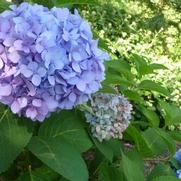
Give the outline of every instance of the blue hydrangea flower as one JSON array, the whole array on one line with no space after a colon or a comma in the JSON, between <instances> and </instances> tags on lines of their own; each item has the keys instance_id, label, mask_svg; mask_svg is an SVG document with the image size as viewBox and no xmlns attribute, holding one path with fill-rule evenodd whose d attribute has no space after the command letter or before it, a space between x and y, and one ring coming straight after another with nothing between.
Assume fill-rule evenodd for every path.
<instances>
[{"instance_id":1,"label":"blue hydrangea flower","mask_svg":"<svg viewBox=\"0 0 181 181\"><path fill-rule=\"evenodd\" d=\"M109 55L98 48L98 41L94 39L89 24L81 18L76 10L73 15L67 8L55 8L49 9L38 4L31 5L23 2L20 6L12 5L10 9L0 14L0 102L9 106L13 112L30 118L33 120L43 121L50 113L59 109L70 109L74 106L87 101L92 93L96 92L101 86L101 81L104 80L104 68L103 61L109 59Z\"/></svg>"},{"instance_id":2,"label":"blue hydrangea flower","mask_svg":"<svg viewBox=\"0 0 181 181\"><path fill-rule=\"evenodd\" d=\"M181 169L180 169L176 171L177 178L181 179Z\"/></svg>"},{"instance_id":3,"label":"blue hydrangea flower","mask_svg":"<svg viewBox=\"0 0 181 181\"><path fill-rule=\"evenodd\" d=\"M181 166L181 149L180 149L175 153L174 158L178 161L180 168ZM175 170L177 178L181 179L181 169L175 168Z\"/></svg>"},{"instance_id":4,"label":"blue hydrangea flower","mask_svg":"<svg viewBox=\"0 0 181 181\"><path fill-rule=\"evenodd\" d=\"M85 113L86 118L88 123L90 123L93 136L97 138L99 141L108 140L112 138L122 138L122 134L124 130L128 127L129 123L129 121L131 118L132 105L127 101L127 99L122 96L118 95L110 94L97 93L92 97L91 104L91 110L86 110Z\"/></svg>"},{"instance_id":5,"label":"blue hydrangea flower","mask_svg":"<svg viewBox=\"0 0 181 181\"><path fill-rule=\"evenodd\" d=\"M181 149L179 149L175 154L174 158L179 162L179 163L181 167Z\"/></svg>"}]
</instances>

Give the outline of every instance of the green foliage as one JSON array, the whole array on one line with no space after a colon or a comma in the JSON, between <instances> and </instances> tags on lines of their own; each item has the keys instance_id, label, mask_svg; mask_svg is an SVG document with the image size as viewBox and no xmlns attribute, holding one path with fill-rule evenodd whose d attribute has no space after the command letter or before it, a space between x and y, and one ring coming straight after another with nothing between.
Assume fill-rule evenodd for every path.
<instances>
[{"instance_id":1,"label":"green foliage","mask_svg":"<svg viewBox=\"0 0 181 181\"><path fill-rule=\"evenodd\" d=\"M66 178L70 180L81 181L87 180L88 178L88 174L86 166L80 154L72 145L68 143L63 139L59 137L54 138L46 140L43 139L39 137L33 137L31 141L28 146L29 150L43 162L58 173Z\"/></svg>"},{"instance_id":2,"label":"green foliage","mask_svg":"<svg viewBox=\"0 0 181 181\"><path fill-rule=\"evenodd\" d=\"M0 161L1 159L0 166L0 173L1 173L7 170L16 158L23 150L24 148L28 143L31 138L32 134L32 126L31 122L28 121L30 120L19 119L15 116L8 110L4 110L0 120L0 143L1 147L0 152Z\"/></svg>"},{"instance_id":3,"label":"green foliage","mask_svg":"<svg viewBox=\"0 0 181 181\"><path fill-rule=\"evenodd\" d=\"M166 164L167 165L163 164L159 164L155 166L155 167L151 172L148 177L148 180L155 180L153 179L159 177L159 180L161 176L166 175L173 175L174 177L174 172L173 171L170 167L170 165Z\"/></svg>"},{"instance_id":4,"label":"green foliage","mask_svg":"<svg viewBox=\"0 0 181 181\"><path fill-rule=\"evenodd\" d=\"M89 138L88 135L80 121L80 117L81 115L72 111L73 112L68 111L64 111L64 112L59 113L61 114L56 113L53 115L42 124L39 130L38 136L41 138L46 140L55 138L59 137L64 139L68 142L72 144L74 146L81 152L87 151L92 145L92 143Z\"/></svg>"},{"instance_id":5,"label":"green foliage","mask_svg":"<svg viewBox=\"0 0 181 181\"><path fill-rule=\"evenodd\" d=\"M143 170L141 170L141 169L138 165L138 163L133 160L132 160L129 158L123 153L122 154L122 162L121 162L123 170L125 176L127 181L143 181L145 180Z\"/></svg>"},{"instance_id":6,"label":"green foliage","mask_svg":"<svg viewBox=\"0 0 181 181\"><path fill-rule=\"evenodd\" d=\"M180 66L181 50L180 33L181 29L180 22L181 17L180 10L180 5L179 1L172 0L167 1L155 0L150 1L128 0L128 1L120 0L108 1L101 1L102 3L98 6L87 6L81 7L82 15L87 18L99 35L107 41L110 48L111 52L122 57L124 55L128 56L131 54L130 60L138 58L134 54L141 54L141 57L135 62L139 71L140 75L145 73L152 72L152 68L156 68L154 63L162 64L168 68L167 70L153 70L157 72L157 76L149 75L149 79L161 82L171 90L171 98L176 104L181 105L180 97L181 93L181 71ZM140 66L142 59L145 59L152 64L148 68L145 63Z\"/></svg>"},{"instance_id":7,"label":"green foliage","mask_svg":"<svg viewBox=\"0 0 181 181\"><path fill-rule=\"evenodd\" d=\"M1 0L0 3L0 12L1 12L8 9L8 8L10 4L11 3L9 3L5 0Z\"/></svg>"}]
</instances>

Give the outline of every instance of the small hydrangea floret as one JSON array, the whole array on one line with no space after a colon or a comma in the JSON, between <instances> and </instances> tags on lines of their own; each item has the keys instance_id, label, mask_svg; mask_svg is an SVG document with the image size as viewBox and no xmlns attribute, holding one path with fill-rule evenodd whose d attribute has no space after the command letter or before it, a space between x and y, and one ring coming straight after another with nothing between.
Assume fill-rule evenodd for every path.
<instances>
[{"instance_id":1,"label":"small hydrangea floret","mask_svg":"<svg viewBox=\"0 0 181 181\"><path fill-rule=\"evenodd\" d=\"M55 8L49 9L38 4L31 5L23 2L20 6L12 5L10 9L0 14L0 102L9 106L13 112L30 118L34 120L42 121L53 112L59 109L70 109L74 106L87 101L92 93L96 92L101 86L101 81L104 80L104 68L103 61L109 59L109 55L98 48L98 41L94 39L89 24L84 20L80 16L76 10L73 14L66 8Z\"/></svg>"},{"instance_id":2,"label":"small hydrangea floret","mask_svg":"<svg viewBox=\"0 0 181 181\"><path fill-rule=\"evenodd\" d=\"M120 95L109 94L97 93L92 97L91 104L91 109L84 112L88 123L90 123L93 136L97 138L99 141L108 140L112 138L117 138L121 139L123 131L128 127L131 117L132 106L125 97L124 97Z\"/></svg>"}]
</instances>

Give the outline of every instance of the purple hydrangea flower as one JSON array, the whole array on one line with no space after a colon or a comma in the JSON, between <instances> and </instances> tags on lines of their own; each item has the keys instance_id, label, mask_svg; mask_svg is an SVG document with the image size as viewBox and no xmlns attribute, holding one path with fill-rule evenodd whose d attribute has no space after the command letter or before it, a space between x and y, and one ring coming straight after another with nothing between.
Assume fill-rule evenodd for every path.
<instances>
[{"instance_id":1,"label":"purple hydrangea flower","mask_svg":"<svg viewBox=\"0 0 181 181\"><path fill-rule=\"evenodd\" d=\"M97 138L99 141L108 140L112 138L117 138L121 139L122 138L122 134L127 127L128 127L131 117L132 106L128 101L127 99L120 95L98 93L97 93L92 97L91 104L91 108L85 111L85 115L88 123L90 123L93 136Z\"/></svg>"},{"instance_id":2,"label":"purple hydrangea flower","mask_svg":"<svg viewBox=\"0 0 181 181\"><path fill-rule=\"evenodd\" d=\"M59 109L70 109L74 106L87 101L92 93L96 92L101 86L101 81L104 80L104 68L103 61L109 59L109 55L98 48L98 41L94 39L89 24L81 18L76 10L73 15L67 8L52 8L51 10L38 4L31 5L27 3L23 3L18 7L15 5L10 6L10 10L5 11L0 14L0 102L9 106L13 112L30 118L34 120L42 121L53 112Z\"/></svg>"}]
</instances>

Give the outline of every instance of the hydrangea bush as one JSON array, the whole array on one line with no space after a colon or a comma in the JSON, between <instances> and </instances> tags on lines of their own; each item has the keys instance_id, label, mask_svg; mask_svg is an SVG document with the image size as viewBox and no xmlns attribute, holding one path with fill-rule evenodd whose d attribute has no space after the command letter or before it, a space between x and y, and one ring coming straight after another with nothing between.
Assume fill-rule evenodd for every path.
<instances>
[{"instance_id":1,"label":"hydrangea bush","mask_svg":"<svg viewBox=\"0 0 181 181\"><path fill-rule=\"evenodd\" d=\"M103 61L109 59L108 54L104 52L97 47L98 41L94 39L89 24L81 18L76 10L73 14L67 8L55 8L49 9L38 4L31 5L27 3L22 3L19 7L12 5L10 10L1 13L0 18L0 101L5 104L11 107L12 112L29 117L34 120L42 121L53 112L59 109L72 109L75 105L83 103L87 101L92 93L96 92L101 87L100 83L104 78L104 70Z\"/></svg>"}]
</instances>

